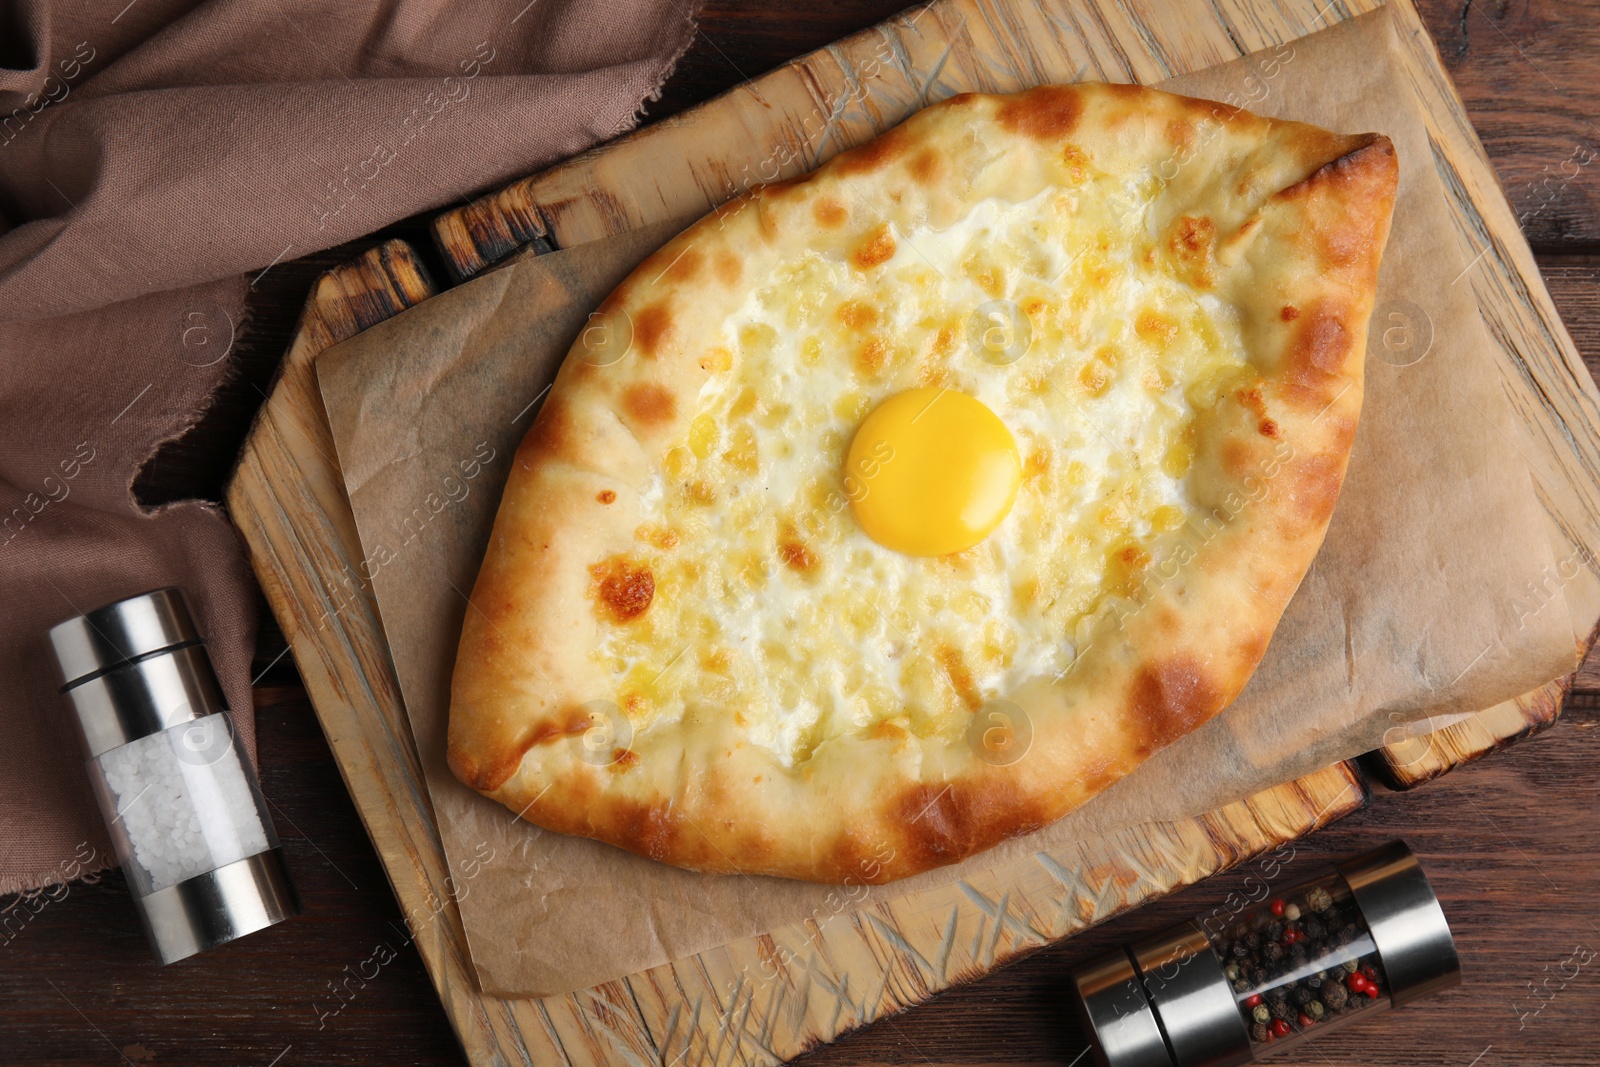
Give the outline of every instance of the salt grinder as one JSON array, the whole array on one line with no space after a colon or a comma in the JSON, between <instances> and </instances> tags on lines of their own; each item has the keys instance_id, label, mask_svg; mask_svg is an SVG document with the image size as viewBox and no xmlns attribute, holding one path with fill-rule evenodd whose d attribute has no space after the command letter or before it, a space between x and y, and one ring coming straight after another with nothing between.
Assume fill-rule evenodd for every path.
<instances>
[{"instance_id":1,"label":"salt grinder","mask_svg":"<svg viewBox=\"0 0 1600 1067\"><path fill-rule=\"evenodd\" d=\"M1337 865L1334 872L1283 893L1265 893L1252 908L1198 918L1099 957L1074 972L1075 1005L1099 1067L1234 1067L1296 1046L1324 1031L1460 984L1459 961L1446 919L1418 862L1403 842L1396 841Z\"/></svg>"},{"instance_id":2,"label":"salt grinder","mask_svg":"<svg viewBox=\"0 0 1600 1067\"><path fill-rule=\"evenodd\" d=\"M251 765L237 745L220 684L180 589L168 588L125 599L57 624L48 633L86 753L86 767L150 944L163 965L267 927L300 912L300 905Z\"/></svg>"}]
</instances>

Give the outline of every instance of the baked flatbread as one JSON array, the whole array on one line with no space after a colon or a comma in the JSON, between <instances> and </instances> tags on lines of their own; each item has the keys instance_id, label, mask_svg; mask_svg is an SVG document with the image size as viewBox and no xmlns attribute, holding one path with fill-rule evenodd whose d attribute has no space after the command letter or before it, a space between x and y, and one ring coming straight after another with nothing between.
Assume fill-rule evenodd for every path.
<instances>
[{"instance_id":1,"label":"baked flatbread","mask_svg":"<svg viewBox=\"0 0 1600 1067\"><path fill-rule=\"evenodd\" d=\"M838 882L882 882L953 862L1058 818L1224 708L1246 683L1323 538L1342 483L1361 404L1365 336L1398 176L1392 145L1378 134L1348 136L1134 86L1082 85L953 97L800 179L755 189L687 229L620 284L574 347L517 455L466 618L453 680L448 759L458 778L540 826L601 840L680 867Z\"/></svg>"}]
</instances>

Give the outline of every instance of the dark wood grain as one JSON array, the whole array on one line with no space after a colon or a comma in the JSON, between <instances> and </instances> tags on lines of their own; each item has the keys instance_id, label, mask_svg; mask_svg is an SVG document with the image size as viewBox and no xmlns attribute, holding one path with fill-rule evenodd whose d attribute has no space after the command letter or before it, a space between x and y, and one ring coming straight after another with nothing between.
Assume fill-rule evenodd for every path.
<instances>
[{"instance_id":1,"label":"dark wood grain","mask_svg":"<svg viewBox=\"0 0 1600 1067\"><path fill-rule=\"evenodd\" d=\"M258 693L263 781L308 909L304 917L163 971L149 962L119 875L71 888L65 900L48 903L0 952L0 1063L37 1065L118 1063L208 1065L300 1065L452 1064L463 1062L417 955L404 945L403 925L304 698L292 687L264 688ZM1600 823L1593 767L1600 712L1589 698L1543 735L1408 794L1379 793L1367 809L1299 843L1282 883L1314 872L1317 863L1403 836L1418 851L1443 900L1466 962L1466 985L1400 1013L1329 1035L1297 1062L1315 1065L1466 1065L1492 1044L1495 1063L1592 1064L1600 1026L1600 956L1526 1024L1516 1014L1538 1006L1525 984L1539 985L1578 944L1600 952ZM819 1067L877 1064L1072 1064L1084 1046L1063 1001L1067 969L1118 942L1218 907L1252 870L1246 866L1042 952L989 977L819 1050L803 1062ZM332 1016L320 1017L338 1004L330 990L384 943L399 954Z\"/></svg>"},{"instance_id":2,"label":"dark wood grain","mask_svg":"<svg viewBox=\"0 0 1600 1067\"><path fill-rule=\"evenodd\" d=\"M404 924L270 616L264 613L255 669L263 783L308 908L300 919L162 971L149 962L119 874L71 887L62 899L0 903L33 916L0 939L0 1064L460 1064L462 1057L416 953L405 945ZM1379 793L1369 808L1298 845L1292 877L1325 859L1403 835L1423 857L1460 939L1468 977L1464 987L1384 1019L1329 1035L1285 1064L1589 1064L1600 1058L1600 955L1540 1010L1529 985L1561 986L1557 966L1578 944L1600 953L1600 781L1593 773L1600 713L1600 657L1581 673L1564 719L1548 732L1405 795ZM1550 290L1590 368L1600 376L1600 158L1580 165L1584 151L1600 151L1600 3L1516 0L1420 0L1420 6L1536 252ZM1247 876L1242 870L1216 878L814 1053L808 1064L1087 1063L1064 1002L1066 968L1121 940L1215 906ZM274 267L260 280L236 354L239 372L195 431L162 449L138 482L148 503L197 496L217 500L239 445L286 346L310 283L319 272L394 236L428 249L427 216L418 216L365 240ZM706 5L696 42L646 118L662 119L791 57L868 25L904 5L892 0L817 0L799 6L725 0ZM398 953L376 976L339 1002L331 992L384 943Z\"/></svg>"},{"instance_id":3,"label":"dark wood grain","mask_svg":"<svg viewBox=\"0 0 1600 1067\"><path fill-rule=\"evenodd\" d=\"M1595 107L1597 67L1600 63L1600 24L1594 4L1561 0L1453 0L1418 4L1525 231L1536 250L1600 250L1600 108Z\"/></svg>"},{"instance_id":4,"label":"dark wood grain","mask_svg":"<svg viewBox=\"0 0 1600 1067\"><path fill-rule=\"evenodd\" d=\"M702 7L695 43L682 59L659 98L644 109L645 121L655 121L680 112L802 54L821 48L848 34L881 21L909 6L904 0L819 0L815 2L758 4L742 0L712 0Z\"/></svg>"},{"instance_id":5,"label":"dark wood grain","mask_svg":"<svg viewBox=\"0 0 1600 1067\"><path fill-rule=\"evenodd\" d=\"M1541 273L1563 319L1592 376L1600 383L1600 254L1574 255L1544 252L1539 255ZM1575 680L1575 690L1579 692L1600 692L1600 645L1589 653ZM1600 86L1593 93L1600 98Z\"/></svg>"}]
</instances>

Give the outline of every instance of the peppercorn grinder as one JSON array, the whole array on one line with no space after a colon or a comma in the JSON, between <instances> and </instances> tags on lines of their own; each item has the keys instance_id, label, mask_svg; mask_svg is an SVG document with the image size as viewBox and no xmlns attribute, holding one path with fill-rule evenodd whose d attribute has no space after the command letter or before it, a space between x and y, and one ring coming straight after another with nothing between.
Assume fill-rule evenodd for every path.
<instances>
[{"instance_id":1,"label":"peppercorn grinder","mask_svg":"<svg viewBox=\"0 0 1600 1067\"><path fill-rule=\"evenodd\" d=\"M250 762L239 752L222 689L180 589L166 588L119 601L55 625L48 634L86 758L86 768L148 939L161 964L168 964L298 915L300 904Z\"/></svg>"},{"instance_id":2,"label":"peppercorn grinder","mask_svg":"<svg viewBox=\"0 0 1600 1067\"><path fill-rule=\"evenodd\" d=\"M1264 892L1252 906L1192 920L1096 958L1073 973L1075 1007L1099 1067L1234 1067L1296 1046L1320 1032L1460 984L1459 960L1446 919L1419 864L1403 842L1396 841L1337 865L1333 872L1277 896Z\"/></svg>"}]
</instances>

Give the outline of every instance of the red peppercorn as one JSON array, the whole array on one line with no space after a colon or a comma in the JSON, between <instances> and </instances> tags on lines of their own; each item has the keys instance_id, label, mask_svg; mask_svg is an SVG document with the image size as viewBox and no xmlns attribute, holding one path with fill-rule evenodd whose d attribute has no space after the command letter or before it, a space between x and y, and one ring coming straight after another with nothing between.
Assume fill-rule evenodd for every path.
<instances>
[{"instance_id":1,"label":"red peppercorn","mask_svg":"<svg viewBox=\"0 0 1600 1067\"><path fill-rule=\"evenodd\" d=\"M1314 1022L1309 1016L1302 1012L1298 1016L1298 1022L1303 1027L1309 1027L1315 1024Z\"/></svg>"},{"instance_id":2,"label":"red peppercorn","mask_svg":"<svg viewBox=\"0 0 1600 1067\"><path fill-rule=\"evenodd\" d=\"M1276 899L1271 902L1270 908L1273 915L1280 917L1285 913L1285 902L1281 899Z\"/></svg>"},{"instance_id":3,"label":"red peppercorn","mask_svg":"<svg viewBox=\"0 0 1600 1067\"><path fill-rule=\"evenodd\" d=\"M1370 982L1376 982L1378 977L1376 969L1370 964L1364 964L1359 968L1359 972Z\"/></svg>"},{"instance_id":4,"label":"red peppercorn","mask_svg":"<svg viewBox=\"0 0 1600 1067\"><path fill-rule=\"evenodd\" d=\"M1262 995L1258 993L1252 995L1246 999L1245 1006L1249 1008L1253 1008L1258 1006L1263 1003Z\"/></svg>"},{"instance_id":5,"label":"red peppercorn","mask_svg":"<svg viewBox=\"0 0 1600 1067\"><path fill-rule=\"evenodd\" d=\"M1290 1024L1285 1020L1280 1018L1273 1020L1270 1026L1270 1033L1275 1037L1283 1037L1288 1035L1291 1031Z\"/></svg>"},{"instance_id":6,"label":"red peppercorn","mask_svg":"<svg viewBox=\"0 0 1600 1067\"><path fill-rule=\"evenodd\" d=\"M1362 991L1367 995L1369 999L1377 999L1380 994L1380 990L1375 984L1368 982L1363 987Z\"/></svg>"},{"instance_id":7,"label":"red peppercorn","mask_svg":"<svg viewBox=\"0 0 1600 1067\"><path fill-rule=\"evenodd\" d=\"M1282 939L1282 943L1286 946L1292 945L1303 939L1303 933L1297 928L1290 926L1285 932Z\"/></svg>"},{"instance_id":8,"label":"red peppercorn","mask_svg":"<svg viewBox=\"0 0 1600 1067\"><path fill-rule=\"evenodd\" d=\"M1368 980L1359 971L1351 973L1347 978L1346 985L1353 992L1363 992L1369 984Z\"/></svg>"}]
</instances>

